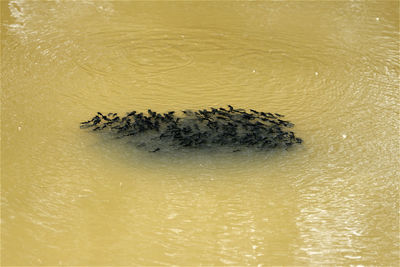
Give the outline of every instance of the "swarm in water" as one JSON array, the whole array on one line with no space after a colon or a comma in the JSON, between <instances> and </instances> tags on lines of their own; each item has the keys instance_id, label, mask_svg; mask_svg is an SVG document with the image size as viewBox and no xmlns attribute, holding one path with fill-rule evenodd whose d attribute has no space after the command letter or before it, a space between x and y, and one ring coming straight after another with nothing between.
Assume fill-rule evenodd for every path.
<instances>
[{"instance_id":1,"label":"swarm in water","mask_svg":"<svg viewBox=\"0 0 400 267\"><path fill-rule=\"evenodd\" d=\"M294 133L287 129L295 126L288 121L282 120L283 115L256 111L251 109L248 113L245 109L236 109L228 104L228 108L212 108L195 111L187 110L183 111L181 116L176 116L174 111L159 113L150 110L145 114L134 111L128 113L123 117L114 112L104 115L99 112L90 120L81 123L81 128L90 128L94 131L108 132L118 138L128 138L139 147L145 147L151 151L155 152L167 147L182 148L198 148L220 146L228 146L237 151L244 147L251 147L261 150L266 150L276 148L286 148L298 143L302 143L302 139L296 137Z\"/></svg>"}]
</instances>

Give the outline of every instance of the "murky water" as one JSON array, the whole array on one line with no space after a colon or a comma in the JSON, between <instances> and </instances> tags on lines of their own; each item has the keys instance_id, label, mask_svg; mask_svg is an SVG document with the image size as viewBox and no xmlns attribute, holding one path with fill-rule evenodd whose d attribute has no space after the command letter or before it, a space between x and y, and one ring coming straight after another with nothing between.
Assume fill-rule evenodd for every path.
<instances>
[{"instance_id":1,"label":"murky water","mask_svg":"<svg viewBox=\"0 0 400 267\"><path fill-rule=\"evenodd\" d=\"M1 160L1 255L2 265L200 265L394 265L399 264L399 3L395 1L369 2L346 1L278 2L108 2L72 1L36 2L17 0L1 2L2 81ZM158 153L143 152L80 130L78 123L93 116L95 112L121 112L152 109L158 111L195 109L227 105L281 113L296 124L294 131L306 141L302 146L286 151L236 153L197 151Z\"/></svg>"}]
</instances>

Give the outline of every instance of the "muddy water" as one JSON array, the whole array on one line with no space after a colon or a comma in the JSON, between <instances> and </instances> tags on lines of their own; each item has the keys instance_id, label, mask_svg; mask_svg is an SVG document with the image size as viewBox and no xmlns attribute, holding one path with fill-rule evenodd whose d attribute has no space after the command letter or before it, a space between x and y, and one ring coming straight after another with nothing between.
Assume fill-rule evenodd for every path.
<instances>
[{"instance_id":1,"label":"muddy water","mask_svg":"<svg viewBox=\"0 0 400 267\"><path fill-rule=\"evenodd\" d=\"M399 34L399 5L397 1L363 2L352 1L272 2L110 2L72 1L36 2L17 0L1 2L2 81L1 132L1 265L248 265L396 265L399 261ZM78 124L98 111L107 112L145 111L148 107L159 112L227 105L281 113L296 125L294 131L305 140L303 145L287 151L227 153L222 151L194 151L150 153L80 130Z\"/></svg>"}]
</instances>

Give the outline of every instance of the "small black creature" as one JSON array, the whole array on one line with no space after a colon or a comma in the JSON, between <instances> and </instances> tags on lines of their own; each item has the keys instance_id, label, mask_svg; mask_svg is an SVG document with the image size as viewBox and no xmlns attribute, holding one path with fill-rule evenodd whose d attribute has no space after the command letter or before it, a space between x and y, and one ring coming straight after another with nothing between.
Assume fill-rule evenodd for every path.
<instances>
[{"instance_id":1,"label":"small black creature","mask_svg":"<svg viewBox=\"0 0 400 267\"><path fill-rule=\"evenodd\" d=\"M293 132L286 129L295 126L290 122L278 119L284 115L256 111L250 108L250 113L243 109L234 109L232 105L227 105L229 109L222 108L213 108L194 111L188 110L183 111L183 116L176 116L174 111L163 113L158 113L148 109L145 114L132 111L123 116L119 116L115 113L110 113L106 116L99 112L90 120L81 123L80 128L92 128L93 131L109 133L117 138L132 138L133 143L140 143L138 147L156 147L152 152L160 151L162 143L168 146L196 148L215 146L234 146L234 152L239 151L243 147L252 147L256 149L288 148L296 144L300 144L304 141L296 136ZM151 138L139 139L147 135Z\"/></svg>"}]
</instances>

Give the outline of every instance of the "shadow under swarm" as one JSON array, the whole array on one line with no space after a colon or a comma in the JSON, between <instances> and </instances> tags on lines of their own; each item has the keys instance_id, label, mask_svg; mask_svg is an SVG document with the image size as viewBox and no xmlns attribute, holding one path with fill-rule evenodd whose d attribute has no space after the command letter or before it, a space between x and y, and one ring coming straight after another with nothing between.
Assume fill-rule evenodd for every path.
<instances>
[{"instance_id":1,"label":"shadow under swarm","mask_svg":"<svg viewBox=\"0 0 400 267\"><path fill-rule=\"evenodd\" d=\"M250 113L243 109L236 109L228 104L228 108L212 108L195 111L185 110L181 116L176 116L174 111L161 114L150 110L145 114L134 111L128 113L123 117L114 112L104 115L99 112L90 120L81 123L81 128L90 128L94 131L107 132L118 138L127 138L138 147L143 147L153 152L168 148L200 148L224 146L229 147L235 152L243 148L250 147L259 150L267 150L275 148L287 148L293 145L302 143L302 139L296 137L294 133L287 129L295 126L288 121L282 120L283 115L261 112L250 109Z\"/></svg>"}]
</instances>

